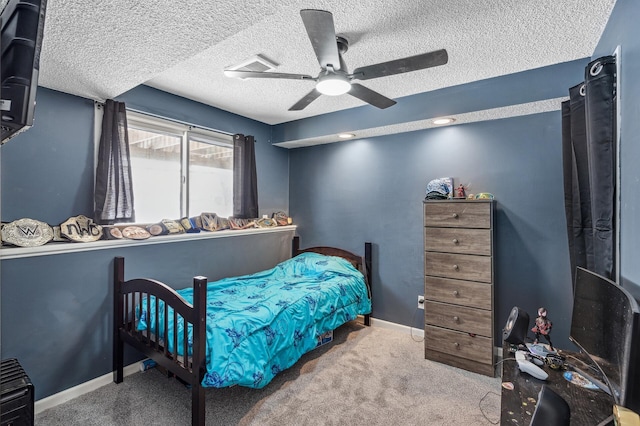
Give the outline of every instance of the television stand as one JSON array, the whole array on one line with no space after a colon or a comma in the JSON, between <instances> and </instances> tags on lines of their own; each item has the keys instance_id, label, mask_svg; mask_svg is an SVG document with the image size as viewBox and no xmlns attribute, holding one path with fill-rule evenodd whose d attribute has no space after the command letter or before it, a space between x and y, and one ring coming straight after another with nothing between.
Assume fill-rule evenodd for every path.
<instances>
[{"instance_id":1,"label":"television stand","mask_svg":"<svg viewBox=\"0 0 640 426\"><path fill-rule=\"evenodd\" d=\"M613 424L612 416L614 401L610 395L600 390L591 390L569 382L563 377L563 370L554 370L547 366L542 367L549 376L547 380L543 381L535 378L519 370L513 353L509 352L509 344L504 344L503 349L502 376L502 383L509 382L513 383L513 390L506 389L503 385L501 392L501 425L529 425L536 406L538 395L543 385L547 385L563 398L569 404L572 425L603 425ZM573 363L572 357L583 359L580 354L570 351L559 351L559 353L566 357L569 364Z\"/></svg>"}]
</instances>

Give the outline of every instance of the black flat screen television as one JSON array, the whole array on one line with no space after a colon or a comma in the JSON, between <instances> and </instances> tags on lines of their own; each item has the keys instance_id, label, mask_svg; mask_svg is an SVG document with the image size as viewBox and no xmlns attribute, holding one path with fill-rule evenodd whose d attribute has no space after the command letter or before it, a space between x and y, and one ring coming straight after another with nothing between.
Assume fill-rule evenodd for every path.
<instances>
[{"instance_id":1,"label":"black flat screen television","mask_svg":"<svg viewBox=\"0 0 640 426\"><path fill-rule=\"evenodd\" d=\"M1 85L0 89L1 143L5 143L20 132L27 129L33 125L35 105L35 98L38 81L40 54L43 36L46 7L46 0L9 0L0 14L1 28L0 47L1 51L0 62L0 73Z\"/></svg>"},{"instance_id":2,"label":"black flat screen television","mask_svg":"<svg viewBox=\"0 0 640 426\"><path fill-rule=\"evenodd\" d=\"M600 373L612 394L616 403L640 413L640 312L637 301L624 288L601 276L578 266L576 273L570 339L581 351L587 355Z\"/></svg>"}]
</instances>

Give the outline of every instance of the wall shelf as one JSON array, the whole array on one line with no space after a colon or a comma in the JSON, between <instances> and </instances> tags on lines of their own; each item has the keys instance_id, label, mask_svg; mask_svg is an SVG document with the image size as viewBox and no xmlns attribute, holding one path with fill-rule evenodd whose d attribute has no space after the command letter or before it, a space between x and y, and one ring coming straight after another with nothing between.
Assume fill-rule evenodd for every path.
<instances>
[{"instance_id":1,"label":"wall shelf","mask_svg":"<svg viewBox=\"0 0 640 426\"><path fill-rule=\"evenodd\" d=\"M138 246L160 244L175 243L198 240L220 238L232 238L238 236L242 236L266 233L281 232L291 232L297 229L297 225L289 225L269 228L255 228L240 230L226 230L211 232L203 231L199 233L188 233L175 235L155 236L145 240L132 240L128 239L114 240L103 240L87 243L64 242L56 243L50 243L37 247L4 247L0 248L0 261L12 259L71 253L115 248L120 247Z\"/></svg>"}]
</instances>

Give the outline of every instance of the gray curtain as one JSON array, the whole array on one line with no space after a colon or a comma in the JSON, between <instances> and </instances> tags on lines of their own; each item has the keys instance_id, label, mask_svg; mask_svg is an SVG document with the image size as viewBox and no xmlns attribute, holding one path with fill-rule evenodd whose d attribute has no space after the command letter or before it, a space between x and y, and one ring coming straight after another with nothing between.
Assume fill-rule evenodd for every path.
<instances>
[{"instance_id":1,"label":"gray curtain","mask_svg":"<svg viewBox=\"0 0 640 426\"><path fill-rule=\"evenodd\" d=\"M615 279L615 268L616 152L616 65L614 56L605 56L592 61L585 69L585 81L569 89L570 99L562 104L563 132L563 154L565 205L572 277L575 278L575 267L580 266L611 279Z\"/></svg>"},{"instance_id":2,"label":"gray curtain","mask_svg":"<svg viewBox=\"0 0 640 426\"><path fill-rule=\"evenodd\" d=\"M131 222L135 220L129 146L125 104L111 100L107 100L104 106L104 111L102 123L102 131L100 139L94 196L94 202L95 206L94 219L98 224L110 224L120 222Z\"/></svg>"},{"instance_id":3,"label":"gray curtain","mask_svg":"<svg viewBox=\"0 0 640 426\"><path fill-rule=\"evenodd\" d=\"M239 218L258 218L258 200L257 179L255 155L255 140L253 136L246 136L242 134L235 134L233 138L234 142L233 208L233 216Z\"/></svg>"}]
</instances>

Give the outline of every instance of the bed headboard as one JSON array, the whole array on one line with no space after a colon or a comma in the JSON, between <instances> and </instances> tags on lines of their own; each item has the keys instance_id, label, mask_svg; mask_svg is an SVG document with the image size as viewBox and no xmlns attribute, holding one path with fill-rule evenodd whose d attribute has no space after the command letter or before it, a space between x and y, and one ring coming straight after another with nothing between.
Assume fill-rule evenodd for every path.
<instances>
[{"instance_id":1,"label":"bed headboard","mask_svg":"<svg viewBox=\"0 0 640 426\"><path fill-rule=\"evenodd\" d=\"M313 252L330 256L338 256L344 258L354 265L357 269L363 273L368 289L370 298L371 298L372 258L372 242L365 242L365 253L364 257L360 256L348 251L339 248L323 246L312 247L304 249L300 249L300 240L299 236L294 236L292 243L292 257L305 252Z\"/></svg>"}]
</instances>

